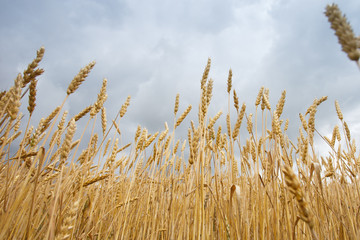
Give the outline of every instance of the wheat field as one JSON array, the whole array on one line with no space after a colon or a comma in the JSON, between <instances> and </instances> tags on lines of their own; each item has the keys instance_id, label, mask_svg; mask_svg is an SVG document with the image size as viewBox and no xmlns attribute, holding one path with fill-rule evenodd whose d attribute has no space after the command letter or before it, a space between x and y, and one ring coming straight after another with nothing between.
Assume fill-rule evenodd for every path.
<instances>
[{"instance_id":1,"label":"wheat field","mask_svg":"<svg viewBox=\"0 0 360 240\"><path fill-rule=\"evenodd\" d=\"M105 107L107 80L104 79L96 101L74 116L70 116L64 105L67 101L71 105L71 97L81 85L95 65L95 61L82 68L70 83L64 101L48 115L43 117L36 127L30 125L36 105L37 79L43 72L39 65L45 52L43 46L24 72L16 77L13 87L0 93L0 239L360 239L360 190L359 186L360 156L338 102L334 106L338 115L339 125L334 125L332 136L322 136L315 127L317 107L328 98L315 99L306 112L298 114L301 121L298 139L291 141L287 134L289 121L282 118L287 93L283 91L275 107L269 104L269 89L262 86L256 96L254 113L248 112L245 103L240 105L236 90L232 88L232 70L229 71L227 84L228 102L228 111L211 116L207 113L212 99L213 82L209 76L211 60L207 62L201 81L199 105L181 106L184 112L179 112L181 100L179 94L175 97L173 124L166 124L162 132L149 133L145 126L138 126L132 142L123 145L119 143L121 123L131 102L128 96L114 120L108 121ZM359 38L355 37L349 24L336 5L328 5L325 13L335 31L343 50L351 60L359 64ZM186 140L175 138L177 130L190 111L198 110L198 118L191 121ZM316 154L315 135L329 146L330 152L322 157ZM21 104L26 105L28 112L20 113ZM96 133L95 122L101 122L101 129ZM91 129L91 136L84 138L84 132ZM230 112L235 114L236 122L231 122ZM226 119L224 126L218 123L220 118ZM77 124L80 119L87 119L86 124ZM246 129L246 134L239 133L241 128ZM79 133L80 138L74 139L75 133Z\"/></svg>"}]
</instances>

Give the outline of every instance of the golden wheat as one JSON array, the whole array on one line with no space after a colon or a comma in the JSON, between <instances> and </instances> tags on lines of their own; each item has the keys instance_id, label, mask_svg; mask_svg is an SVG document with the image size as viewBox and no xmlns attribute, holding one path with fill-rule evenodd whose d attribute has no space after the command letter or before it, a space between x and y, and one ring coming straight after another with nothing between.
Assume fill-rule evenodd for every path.
<instances>
[{"instance_id":1,"label":"golden wheat","mask_svg":"<svg viewBox=\"0 0 360 240\"><path fill-rule=\"evenodd\" d=\"M287 133L294 130L288 119L282 119L286 92L282 92L274 112L269 101L269 90L262 86L256 96L255 113L247 112L245 103L239 109L239 98L232 84L232 70L229 71L227 83L228 110L210 117L209 107L213 93L213 82L209 77L211 59L207 63L200 84L198 111L199 122L191 121L188 127L187 140L177 138L179 126L189 114L192 104L179 116L180 94L175 96L174 124L154 133L149 133L146 126L138 126L130 143L123 144L121 117L125 117L130 100L130 95L125 101L115 119L110 120L111 126L107 126L105 105L107 80L105 78L96 102L73 117L66 124L68 112L64 107L68 98L48 116L44 116L37 127L29 126L32 115L42 111L35 108L37 77L44 71L38 67L45 51L41 47L35 59L22 74L18 75L12 87L0 94L0 203L0 239L360 239L360 222L358 209L360 205L359 181L360 155L356 147L355 136L350 136L350 128L341 111L337 100L334 107L342 125L334 125L331 137L322 136L315 123L317 108L327 97L317 98L304 114L299 114L300 121L298 141L293 143ZM67 96L74 93L94 66L94 62L80 70L67 89ZM29 95L28 116L22 114L19 108L25 94ZM317 142L322 139L329 145L329 153L319 152ZM95 128L96 116L101 109L101 127ZM74 139L78 127L84 130L80 138ZM90 123L94 124L89 137L84 137ZM79 120L87 115L88 124L82 125ZM246 116L247 128L241 131L241 124ZM263 114L258 118L257 113L259 104ZM231 114L235 114L236 121L232 122ZM233 93L233 104L229 103Z\"/></svg>"}]
</instances>

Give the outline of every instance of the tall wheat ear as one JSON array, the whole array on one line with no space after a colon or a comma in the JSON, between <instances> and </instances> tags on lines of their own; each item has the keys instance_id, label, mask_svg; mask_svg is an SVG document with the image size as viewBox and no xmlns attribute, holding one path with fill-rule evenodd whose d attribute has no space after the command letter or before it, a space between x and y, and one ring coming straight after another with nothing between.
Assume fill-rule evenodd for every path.
<instances>
[{"instance_id":1,"label":"tall wheat ear","mask_svg":"<svg viewBox=\"0 0 360 240\"><path fill-rule=\"evenodd\" d=\"M305 194L301 186L300 182L298 178L295 174L290 166L286 165L283 166L283 171L285 179L286 185L287 185L290 192L295 195L295 197L299 207L300 219L307 223L310 229L312 236L313 239L318 239L314 230L314 221L313 216L310 210L309 205L306 199L305 198Z\"/></svg>"},{"instance_id":2,"label":"tall wheat ear","mask_svg":"<svg viewBox=\"0 0 360 240\"><path fill-rule=\"evenodd\" d=\"M360 43L359 38L355 36L352 28L345 15L344 16L336 3L331 5L327 5L326 8L325 14L328 18L328 20L331 24L331 28L335 31L335 35L338 37L338 40L342 47L342 49L347 55L350 60L356 61L360 68L359 62L360 54Z\"/></svg>"}]
</instances>

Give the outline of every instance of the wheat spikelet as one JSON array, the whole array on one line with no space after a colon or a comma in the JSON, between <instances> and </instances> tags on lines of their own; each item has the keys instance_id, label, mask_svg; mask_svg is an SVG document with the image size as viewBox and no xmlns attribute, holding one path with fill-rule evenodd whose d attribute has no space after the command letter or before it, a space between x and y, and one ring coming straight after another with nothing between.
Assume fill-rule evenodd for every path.
<instances>
[{"instance_id":1,"label":"wheat spikelet","mask_svg":"<svg viewBox=\"0 0 360 240\"><path fill-rule=\"evenodd\" d=\"M276 110L275 111L278 116L279 119L281 115L282 114L285 102L286 95L286 91L284 90L282 93L281 97L280 98L276 107Z\"/></svg>"},{"instance_id":2,"label":"wheat spikelet","mask_svg":"<svg viewBox=\"0 0 360 240\"><path fill-rule=\"evenodd\" d=\"M349 142L351 141L351 137L349 128L346 122L344 120L344 126L346 134L346 136Z\"/></svg>"},{"instance_id":3,"label":"wheat spikelet","mask_svg":"<svg viewBox=\"0 0 360 240\"><path fill-rule=\"evenodd\" d=\"M143 167L143 162L144 158L143 157L139 159L137 163L134 171L134 175L133 175L135 179L139 179L141 170Z\"/></svg>"},{"instance_id":4,"label":"wheat spikelet","mask_svg":"<svg viewBox=\"0 0 360 240\"><path fill-rule=\"evenodd\" d=\"M139 125L138 124L137 129L135 133L135 141L136 143L141 133L141 126Z\"/></svg>"},{"instance_id":5,"label":"wheat spikelet","mask_svg":"<svg viewBox=\"0 0 360 240\"><path fill-rule=\"evenodd\" d=\"M109 145L111 141L111 138L109 138L106 143L103 151L103 155L102 156L104 157L106 155Z\"/></svg>"},{"instance_id":6,"label":"wheat spikelet","mask_svg":"<svg viewBox=\"0 0 360 240\"><path fill-rule=\"evenodd\" d=\"M52 145L54 141L55 141L58 146L60 145L61 141L61 135L64 129L64 126L68 112L69 111L64 111L64 112L58 124L58 128L55 133L54 133L50 142L50 146Z\"/></svg>"},{"instance_id":7,"label":"wheat spikelet","mask_svg":"<svg viewBox=\"0 0 360 240\"><path fill-rule=\"evenodd\" d=\"M93 67L94 67L95 63L95 61L94 61L90 63L86 66L87 67L82 68L78 74L77 74L69 85L67 91L67 95L69 95L76 91L78 88L88 75Z\"/></svg>"},{"instance_id":8,"label":"wheat spikelet","mask_svg":"<svg viewBox=\"0 0 360 240\"><path fill-rule=\"evenodd\" d=\"M212 140L216 139L215 138L215 132L214 128L210 128L210 130L209 128L205 136L206 138L206 142L208 143L207 145L211 144L209 143L211 142L212 144ZM207 146L209 147L211 146Z\"/></svg>"},{"instance_id":9,"label":"wheat spikelet","mask_svg":"<svg viewBox=\"0 0 360 240\"><path fill-rule=\"evenodd\" d=\"M20 115L19 113L15 123L13 127L13 131L16 132L19 130L21 122L21 120L23 116L20 112Z\"/></svg>"},{"instance_id":10,"label":"wheat spikelet","mask_svg":"<svg viewBox=\"0 0 360 240\"><path fill-rule=\"evenodd\" d=\"M264 98L263 100L263 94L261 98L262 99L261 104L261 110L264 111L266 107L265 102Z\"/></svg>"},{"instance_id":11,"label":"wheat spikelet","mask_svg":"<svg viewBox=\"0 0 360 240\"><path fill-rule=\"evenodd\" d=\"M303 148L301 154L301 158L302 162L306 165L308 164L307 160L308 148L308 140L307 137L304 141Z\"/></svg>"},{"instance_id":12,"label":"wheat spikelet","mask_svg":"<svg viewBox=\"0 0 360 240\"><path fill-rule=\"evenodd\" d=\"M110 174L103 174L105 175L100 175L93 178L87 180L83 183L83 187L86 187L92 184L102 180L110 176Z\"/></svg>"},{"instance_id":13,"label":"wheat spikelet","mask_svg":"<svg viewBox=\"0 0 360 240\"><path fill-rule=\"evenodd\" d=\"M313 138L315 127L315 115L317 111L317 104L313 104L310 108L309 113L308 126L308 130L309 140L311 144L313 142Z\"/></svg>"},{"instance_id":14,"label":"wheat spikelet","mask_svg":"<svg viewBox=\"0 0 360 240\"><path fill-rule=\"evenodd\" d=\"M216 147L219 147L221 140L221 130L222 130L221 126L219 126L217 131L216 138Z\"/></svg>"},{"instance_id":15,"label":"wheat spikelet","mask_svg":"<svg viewBox=\"0 0 360 240\"><path fill-rule=\"evenodd\" d=\"M204 90L205 88L205 84L207 80L210 69L211 64L211 60L212 59L208 58L207 64L203 73L202 79L201 82L201 89Z\"/></svg>"},{"instance_id":16,"label":"wheat spikelet","mask_svg":"<svg viewBox=\"0 0 360 240\"><path fill-rule=\"evenodd\" d=\"M121 148L117 150L117 154L118 153L124 150L130 146L131 146L131 143L129 143L127 144Z\"/></svg>"},{"instance_id":17,"label":"wheat spikelet","mask_svg":"<svg viewBox=\"0 0 360 240\"><path fill-rule=\"evenodd\" d=\"M61 157L62 161L65 161L67 158L69 154L70 150L71 142L76 130L76 124L74 119L71 119L63 144L61 148Z\"/></svg>"},{"instance_id":18,"label":"wheat spikelet","mask_svg":"<svg viewBox=\"0 0 360 240\"><path fill-rule=\"evenodd\" d=\"M116 158L118 148L118 144L119 140L117 137L115 140L114 146L113 144L113 149L111 154L107 161L106 166L111 167Z\"/></svg>"},{"instance_id":19,"label":"wheat spikelet","mask_svg":"<svg viewBox=\"0 0 360 240\"><path fill-rule=\"evenodd\" d=\"M315 128L315 115L317 111L317 106L318 106L323 102L327 100L327 96L325 96L319 99L315 99L312 105L308 108L306 113L305 115L309 114L309 117L307 127L305 127L305 121L301 114L300 113L300 118L304 128L308 133L310 138L309 137L310 142L313 142L313 136Z\"/></svg>"},{"instance_id":20,"label":"wheat spikelet","mask_svg":"<svg viewBox=\"0 0 360 240\"><path fill-rule=\"evenodd\" d=\"M229 95L232 87L232 70L230 69L229 71L227 85L227 91Z\"/></svg>"},{"instance_id":21,"label":"wheat spikelet","mask_svg":"<svg viewBox=\"0 0 360 240\"><path fill-rule=\"evenodd\" d=\"M7 143L11 143L12 142L19 136L21 136L19 135L23 132L22 131L18 131L20 132L16 132L14 135L10 136L7 140Z\"/></svg>"},{"instance_id":22,"label":"wheat spikelet","mask_svg":"<svg viewBox=\"0 0 360 240\"><path fill-rule=\"evenodd\" d=\"M337 155L337 159L340 159L338 160L342 159L341 146L341 144L339 144L338 149L336 153Z\"/></svg>"},{"instance_id":23,"label":"wheat spikelet","mask_svg":"<svg viewBox=\"0 0 360 240\"><path fill-rule=\"evenodd\" d=\"M322 103L327 100L328 96L324 96L320 98L317 102L317 106L318 106Z\"/></svg>"},{"instance_id":24,"label":"wheat spikelet","mask_svg":"<svg viewBox=\"0 0 360 240\"><path fill-rule=\"evenodd\" d=\"M352 151L351 153L353 156L354 159L356 157L352 154L355 154L357 150L356 149L356 144L355 139L352 139L351 147L351 151Z\"/></svg>"},{"instance_id":25,"label":"wheat spikelet","mask_svg":"<svg viewBox=\"0 0 360 240\"><path fill-rule=\"evenodd\" d=\"M179 94L176 95L174 110L174 115L176 115L178 111L179 103Z\"/></svg>"},{"instance_id":26,"label":"wheat spikelet","mask_svg":"<svg viewBox=\"0 0 360 240\"><path fill-rule=\"evenodd\" d=\"M145 143L145 148L146 148L155 140L159 133L160 132L157 132L151 136Z\"/></svg>"},{"instance_id":27,"label":"wheat spikelet","mask_svg":"<svg viewBox=\"0 0 360 240\"><path fill-rule=\"evenodd\" d=\"M96 133L92 136L91 137L90 142L90 146L95 150L97 147L98 138L98 134Z\"/></svg>"},{"instance_id":28,"label":"wheat spikelet","mask_svg":"<svg viewBox=\"0 0 360 240\"><path fill-rule=\"evenodd\" d=\"M263 85L260 89L255 102L255 106L258 106L260 104L262 97L264 89L264 87Z\"/></svg>"},{"instance_id":29,"label":"wheat spikelet","mask_svg":"<svg viewBox=\"0 0 360 240\"><path fill-rule=\"evenodd\" d=\"M7 109L8 113L12 120L16 119L21 103L20 101L21 97L21 89L22 79L23 81L21 74L18 74L18 75L14 82L14 86L9 90L10 97L9 95L9 103ZM0 105L1 107L1 103Z\"/></svg>"},{"instance_id":30,"label":"wheat spikelet","mask_svg":"<svg viewBox=\"0 0 360 240\"><path fill-rule=\"evenodd\" d=\"M37 51L37 55L35 59L29 64L27 69L24 71L23 75L22 88L24 88L29 82L34 81L37 76L41 75L44 71L43 69L35 69L37 68L39 63L42 59L46 48L42 47Z\"/></svg>"},{"instance_id":31,"label":"wheat spikelet","mask_svg":"<svg viewBox=\"0 0 360 240\"><path fill-rule=\"evenodd\" d=\"M175 171L176 170L178 172L180 172L181 168L182 158L176 157Z\"/></svg>"},{"instance_id":32,"label":"wheat spikelet","mask_svg":"<svg viewBox=\"0 0 360 240\"><path fill-rule=\"evenodd\" d=\"M357 173L360 171L360 153L359 155L355 160L355 165Z\"/></svg>"},{"instance_id":33,"label":"wheat spikelet","mask_svg":"<svg viewBox=\"0 0 360 240\"><path fill-rule=\"evenodd\" d=\"M207 92L204 90L201 96L201 103L199 108L200 108L198 115L199 117L199 123L202 123L205 116L207 112Z\"/></svg>"},{"instance_id":34,"label":"wheat spikelet","mask_svg":"<svg viewBox=\"0 0 360 240\"><path fill-rule=\"evenodd\" d=\"M207 128L210 129L212 129L215 123L220 117L222 115L222 111L219 111L212 120L211 118L210 120Z\"/></svg>"},{"instance_id":35,"label":"wheat spikelet","mask_svg":"<svg viewBox=\"0 0 360 240\"><path fill-rule=\"evenodd\" d=\"M195 131L192 139L191 140L190 154L189 163L192 164L193 164L196 159L196 157L198 150L200 135L199 131ZM190 145L190 141L189 139L189 143Z\"/></svg>"},{"instance_id":36,"label":"wheat spikelet","mask_svg":"<svg viewBox=\"0 0 360 240\"><path fill-rule=\"evenodd\" d=\"M59 233L56 235L55 239L58 240L62 240L70 238L72 234L74 221L75 221L79 205L80 200L76 200L72 205L70 209L66 214L61 225Z\"/></svg>"},{"instance_id":37,"label":"wheat spikelet","mask_svg":"<svg viewBox=\"0 0 360 240\"><path fill-rule=\"evenodd\" d=\"M250 147L250 151L249 149L252 158L255 163L256 161L256 154L257 148L256 150L255 144L252 140L249 145Z\"/></svg>"},{"instance_id":38,"label":"wheat spikelet","mask_svg":"<svg viewBox=\"0 0 360 240\"><path fill-rule=\"evenodd\" d=\"M239 111L239 100L235 90L234 88L233 92L233 96L234 106L237 111L238 113Z\"/></svg>"},{"instance_id":39,"label":"wheat spikelet","mask_svg":"<svg viewBox=\"0 0 360 240\"><path fill-rule=\"evenodd\" d=\"M336 139L340 142L341 141L341 137L339 127L337 126L335 126Z\"/></svg>"},{"instance_id":40,"label":"wheat spikelet","mask_svg":"<svg viewBox=\"0 0 360 240\"><path fill-rule=\"evenodd\" d=\"M234 128L232 135L233 140L234 139L238 136L242 121L243 117L244 117L246 108L246 104L244 103L243 103L240 113L238 115Z\"/></svg>"},{"instance_id":41,"label":"wheat spikelet","mask_svg":"<svg viewBox=\"0 0 360 240\"><path fill-rule=\"evenodd\" d=\"M332 159L331 157L327 157L327 161L328 159L326 166L325 164L326 169L325 173L325 177L330 177L335 175L335 170L333 166Z\"/></svg>"},{"instance_id":42,"label":"wheat spikelet","mask_svg":"<svg viewBox=\"0 0 360 240\"><path fill-rule=\"evenodd\" d=\"M168 136L166 140L164 145L164 149L167 150L169 146L171 138L171 136Z\"/></svg>"},{"instance_id":43,"label":"wheat spikelet","mask_svg":"<svg viewBox=\"0 0 360 240\"><path fill-rule=\"evenodd\" d=\"M55 172L55 173L48 176L44 179L44 182L47 182L55 178L59 175L59 172Z\"/></svg>"},{"instance_id":44,"label":"wheat spikelet","mask_svg":"<svg viewBox=\"0 0 360 240\"><path fill-rule=\"evenodd\" d=\"M122 118L125 114L129 105L130 105L130 101L131 97L129 96L128 96L125 102L122 106L120 112L120 117Z\"/></svg>"},{"instance_id":45,"label":"wheat spikelet","mask_svg":"<svg viewBox=\"0 0 360 240\"><path fill-rule=\"evenodd\" d=\"M179 138L176 142L176 143L173 150L173 154L177 154L175 153L177 152L180 142Z\"/></svg>"},{"instance_id":46,"label":"wheat spikelet","mask_svg":"<svg viewBox=\"0 0 360 240\"><path fill-rule=\"evenodd\" d=\"M102 107L101 112L101 119L102 131L103 135L105 135L107 123L106 112L106 108L104 107Z\"/></svg>"},{"instance_id":47,"label":"wheat spikelet","mask_svg":"<svg viewBox=\"0 0 360 240\"><path fill-rule=\"evenodd\" d=\"M206 90L207 88L206 97L206 108L207 106L207 109L210 104L211 99L212 97L213 85L213 81L211 78L208 82L207 86Z\"/></svg>"},{"instance_id":48,"label":"wheat spikelet","mask_svg":"<svg viewBox=\"0 0 360 240\"><path fill-rule=\"evenodd\" d=\"M113 169L115 169L119 167L120 167L119 170L120 174L122 172L124 164L124 160L126 159L126 156L124 156L122 157L114 163Z\"/></svg>"},{"instance_id":49,"label":"wheat spikelet","mask_svg":"<svg viewBox=\"0 0 360 240\"><path fill-rule=\"evenodd\" d=\"M133 198L125 202L121 203L118 205L117 206L117 207L121 207L128 204L133 202L139 199L140 198L137 197Z\"/></svg>"},{"instance_id":50,"label":"wheat spikelet","mask_svg":"<svg viewBox=\"0 0 360 240\"><path fill-rule=\"evenodd\" d=\"M299 146L300 145L305 143L306 142L308 141L306 140L305 139L301 128L299 128L300 138L300 139L298 139L299 144L298 142ZM301 143L300 141L301 140Z\"/></svg>"},{"instance_id":51,"label":"wheat spikelet","mask_svg":"<svg viewBox=\"0 0 360 240\"><path fill-rule=\"evenodd\" d=\"M269 102L268 97L269 90L267 89L265 89L263 95L262 94L262 99L263 103L261 107L263 111L265 108L265 107L269 110L271 110L271 107Z\"/></svg>"},{"instance_id":52,"label":"wheat spikelet","mask_svg":"<svg viewBox=\"0 0 360 240\"><path fill-rule=\"evenodd\" d=\"M280 123L278 117L277 113L276 115L276 110L273 115L273 119L272 123L273 133L278 136L279 136L281 132Z\"/></svg>"},{"instance_id":53,"label":"wheat spikelet","mask_svg":"<svg viewBox=\"0 0 360 240\"><path fill-rule=\"evenodd\" d=\"M231 128L230 117L229 112L226 117L226 121L227 131L230 138L231 136Z\"/></svg>"},{"instance_id":54,"label":"wheat spikelet","mask_svg":"<svg viewBox=\"0 0 360 240\"><path fill-rule=\"evenodd\" d=\"M335 106L338 117L342 122L343 119L343 115L341 111L340 106L337 100L335 102Z\"/></svg>"},{"instance_id":55,"label":"wheat spikelet","mask_svg":"<svg viewBox=\"0 0 360 240\"><path fill-rule=\"evenodd\" d=\"M308 126L306 121L304 117L300 112L299 115L299 116L303 127L306 132L307 132Z\"/></svg>"},{"instance_id":56,"label":"wheat spikelet","mask_svg":"<svg viewBox=\"0 0 360 240\"><path fill-rule=\"evenodd\" d=\"M284 128L284 132L286 132L288 128L289 124L289 119L286 119L285 125Z\"/></svg>"},{"instance_id":57,"label":"wheat spikelet","mask_svg":"<svg viewBox=\"0 0 360 240\"><path fill-rule=\"evenodd\" d=\"M181 148L181 152L183 153L185 149L186 145L186 140L184 140Z\"/></svg>"},{"instance_id":58,"label":"wheat spikelet","mask_svg":"<svg viewBox=\"0 0 360 240\"><path fill-rule=\"evenodd\" d=\"M220 136L219 146L218 144L218 149L220 150L226 147L227 142L227 138L226 133L225 133Z\"/></svg>"},{"instance_id":59,"label":"wheat spikelet","mask_svg":"<svg viewBox=\"0 0 360 240\"><path fill-rule=\"evenodd\" d=\"M60 106L59 106L55 108L49 115L46 119L45 118L40 129L40 133L43 133L50 125L50 123L59 112L60 110Z\"/></svg>"},{"instance_id":60,"label":"wheat spikelet","mask_svg":"<svg viewBox=\"0 0 360 240\"><path fill-rule=\"evenodd\" d=\"M106 88L107 86L107 79L103 79L102 86L99 94L98 95L97 100L92 108L90 112L90 116L93 117L98 113L103 106L103 105L107 98Z\"/></svg>"},{"instance_id":61,"label":"wheat spikelet","mask_svg":"<svg viewBox=\"0 0 360 240\"><path fill-rule=\"evenodd\" d=\"M35 100L36 102L36 90L37 80L33 79L30 84L29 89L30 89L29 96L29 105L27 109L28 109L30 115L32 115L32 114L34 110L36 105Z\"/></svg>"},{"instance_id":62,"label":"wheat spikelet","mask_svg":"<svg viewBox=\"0 0 360 240\"><path fill-rule=\"evenodd\" d=\"M160 135L158 140L159 142L163 141L163 140L166 136L167 135L169 130L168 127L167 123L165 123L165 129Z\"/></svg>"},{"instance_id":63,"label":"wheat spikelet","mask_svg":"<svg viewBox=\"0 0 360 240\"><path fill-rule=\"evenodd\" d=\"M23 140L27 143L29 143L31 138L31 134L33 133L34 128L35 127L31 126L24 135L24 139Z\"/></svg>"},{"instance_id":64,"label":"wheat spikelet","mask_svg":"<svg viewBox=\"0 0 360 240\"><path fill-rule=\"evenodd\" d=\"M265 142L263 141L265 141L263 137L260 137L260 138L257 145L257 154L260 155L261 151L262 144Z\"/></svg>"},{"instance_id":65,"label":"wheat spikelet","mask_svg":"<svg viewBox=\"0 0 360 240\"><path fill-rule=\"evenodd\" d=\"M308 202L306 201L305 196L305 195L302 189L299 181L297 177L293 171L292 168L287 165L283 166L283 171L285 178L286 185L287 185L290 192L295 195L298 205L300 209L300 215L301 219L307 223L314 237L315 234L314 231L314 223L313 216L309 208Z\"/></svg>"},{"instance_id":66,"label":"wheat spikelet","mask_svg":"<svg viewBox=\"0 0 360 240\"><path fill-rule=\"evenodd\" d=\"M317 162L315 162L311 164L311 168L314 169L315 174L317 183L319 186L322 193L323 193L323 187L321 177L321 165Z\"/></svg>"},{"instance_id":67,"label":"wheat spikelet","mask_svg":"<svg viewBox=\"0 0 360 240\"><path fill-rule=\"evenodd\" d=\"M331 29L335 30L335 34L338 38L338 40L342 47L342 50L348 55L349 59L354 61L358 61L360 57L359 44L356 37L350 24L346 18L346 16L342 14L337 4L333 4L328 6L327 4L325 14L328 18L328 20L331 24Z\"/></svg>"},{"instance_id":68,"label":"wheat spikelet","mask_svg":"<svg viewBox=\"0 0 360 240\"><path fill-rule=\"evenodd\" d=\"M190 104L187 108L181 115L176 122L175 127L175 128L179 126L181 123L186 117L189 113L191 111L192 107Z\"/></svg>"},{"instance_id":69,"label":"wheat spikelet","mask_svg":"<svg viewBox=\"0 0 360 240\"><path fill-rule=\"evenodd\" d=\"M147 130L148 129L144 128L141 135L136 147L136 150L141 150L139 151L143 150L144 143L147 137Z\"/></svg>"},{"instance_id":70,"label":"wheat spikelet","mask_svg":"<svg viewBox=\"0 0 360 240\"><path fill-rule=\"evenodd\" d=\"M85 149L84 151L83 149L77 160L77 162L78 162L82 165L86 163L88 159L87 157L89 157L89 149Z\"/></svg>"},{"instance_id":71,"label":"wheat spikelet","mask_svg":"<svg viewBox=\"0 0 360 240\"><path fill-rule=\"evenodd\" d=\"M236 160L233 157L231 160L231 169L232 179L233 183L234 183L237 177L239 170L238 172L238 168Z\"/></svg>"},{"instance_id":72,"label":"wheat spikelet","mask_svg":"<svg viewBox=\"0 0 360 240\"><path fill-rule=\"evenodd\" d=\"M80 112L76 115L74 116L74 120L77 121L81 119L83 117L88 113L89 113L93 106L89 106L87 107Z\"/></svg>"},{"instance_id":73,"label":"wheat spikelet","mask_svg":"<svg viewBox=\"0 0 360 240\"><path fill-rule=\"evenodd\" d=\"M305 116L309 114L311 111L313 109L317 107L317 104L319 100L316 98L315 98L312 105L309 106L305 114Z\"/></svg>"},{"instance_id":74,"label":"wheat spikelet","mask_svg":"<svg viewBox=\"0 0 360 240\"><path fill-rule=\"evenodd\" d=\"M337 134L338 126L335 126L332 133L332 137L330 143L331 146L334 147L337 136Z\"/></svg>"},{"instance_id":75,"label":"wheat spikelet","mask_svg":"<svg viewBox=\"0 0 360 240\"><path fill-rule=\"evenodd\" d=\"M10 90L9 91L5 91L1 92L5 94L2 94L2 96L0 100L0 117L2 117L4 113L7 109L8 104L9 102L10 94L11 94Z\"/></svg>"},{"instance_id":76,"label":"wheat spikelet","mask_svg":"<svg viewBox=\"0 0 360 240\"><path fill-rule=\"evenodd\" d=\"M70 150L71 150L75 147L80 143L80 139L76 140L76 141L71 143Z\"/></svg>"}]
</instances>

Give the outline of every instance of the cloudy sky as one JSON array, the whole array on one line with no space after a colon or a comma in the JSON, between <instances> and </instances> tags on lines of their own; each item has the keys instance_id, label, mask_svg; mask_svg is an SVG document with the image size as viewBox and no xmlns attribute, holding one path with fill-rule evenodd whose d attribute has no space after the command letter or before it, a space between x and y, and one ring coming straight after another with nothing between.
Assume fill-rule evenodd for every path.
<instances>
[{"instance_id":1,"label":"cloudy sky","mask_svg":"<svg viewBox=\"0 0 360 240\"><path fill-rule=\"evenodd\" d=\"M335 124L339 124L333 102L338 100L354 137L360 137L360 72L355 63L350 61L343 52L323 12L331 1L297 0L184 0L180 1L162 0L91 0L64 1L45 0L35 1L3 0L0 9L0 90L7 90L11 85L18 72L22 72L35 56L36 50L43 46L46 50L44 58L40 65L46 72L39 78L36 114L33 125L37 125L38 118L47 116L64 99L68 85L79 70L94 59L97 63L87 79L75 94L71 95L65 107L72 116L95 101L103 79L108 78L108 98L106 105L109 120L114 118L128 95L132 98L128 111L121 123L123 145L132 140L138 124L148 129L150 133L163 130L165 121L172 123L175 94L180 93L180 112L186 109L188 104L194 105L190 119L197 120L197 106L199 102L200 79L208 58L212 59L211 77L214 81L214 89L210 115L214 116L219 110L227 111L226 81L229 69L233 69L233 86L242 101L248 105L248 113L254 111L254 102L261 85L270 89L270 103L275 106L283 90L288 91L283 118L290 118L289 135L295 143L300 122L297 114L304 113L316 98L327 95L329 99L319 107L316 120L316 128L322 133L329 136ZM360 0L335 1L348 18L356 34L360 34ZM186 121L180 130L185 133L189 125Z\"/></svg>"}]
</instances>

